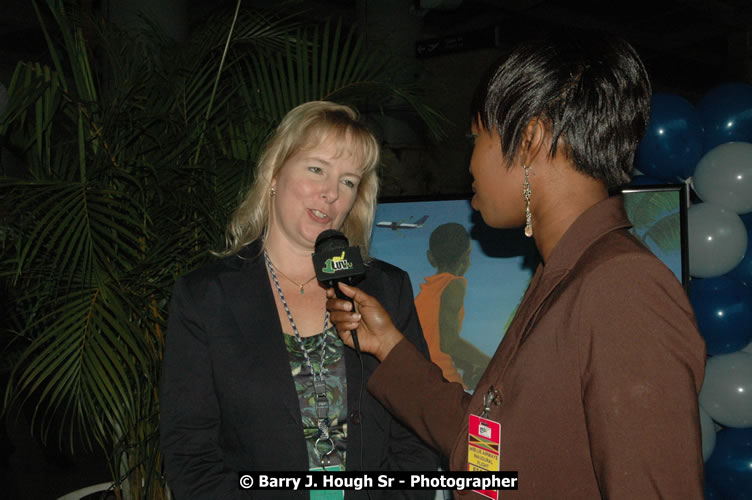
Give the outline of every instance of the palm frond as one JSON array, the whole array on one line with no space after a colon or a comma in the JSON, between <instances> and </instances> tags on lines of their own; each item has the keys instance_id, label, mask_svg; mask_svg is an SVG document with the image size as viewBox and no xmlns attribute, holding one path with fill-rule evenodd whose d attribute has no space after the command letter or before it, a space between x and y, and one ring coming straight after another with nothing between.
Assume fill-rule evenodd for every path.
<instances>
[{"instance_id":1,"label":"palm frond","mask_svg":"<svg viewBox=\"0 0 752 500\"><path fill-rule=\"evenodd\" d=\"M149 357L144 355L143 336L138 331L138 324L133 321L122 321L129 316L123 312L134 307L115 287L101 289L91 288L72 291L48 306L48 311L27 327L41 331L23 354L12 376L14 390L10 394L12 399L22 402L33 394L37 400L34 418L41 418L46 428L53 418L65 418L73 433L73 427L93 428L96 441L104 445L112 437L114 428L133 419L131 404L152 363ZM58 411L69 401L62 414ZM70 412L70 408L79 408L76 412Z\"/></svg>"},{"instance_id":2,"label":"palm frond","mask_svg":"<svg viewBox=\"0 0 752 500\"><path fill-rule=\"evenodd\" d=\"M660 219L645 233L644 238L647 242L648 239L652 241L664 252L676 252L681 248L680 213L673 213Z\"/></svg>"},{"instance_id":3,"label":"palm frond","mask_svg":"<svg viewBox=\"0 0 752 500\"><path fill-rule=\"evenodd\" d=\"M70 278L75 272L82 276L82 281L87 282L99 275L110 275L114 268L126 269L140 258L142 233L141 208L134 198L123 192L110 189L100 189L80 183L13 181L5 179L0 190L14 190L21 199L14 211L18 220L23 221L24 233L18 237L21 246L16 265L17 276L49 263L58 276Z\"/></svg>"},{"instance_id":4,"label":"palm frond","mask_svg":"<svg viewBox=\"0 0 752 500\"><path fill-rule=\"evenodd\" d=\"M236 79L247 81L248 90L243 96L254 100L248 105L260 110L276 123L291 109L301 103L313 100L331 100L351 104L361 108L378 108L390 102L401 101L414 109L427 126L432 137L438 140L445 136L443 129L447 122L443 115L422 103L416 88L397 79L389 69L389 61L386 55L366 50L363 40L356 27L345 28L341 20L334 23L328 19L321 28L302 26L286 41L284 53L260 50L251 54L243 64L234 74Z\"/></svg>"},{"instance_id":5,"label":"palm frond","mask_svg":"<svg viewBox=\"0 0 752 500\"><path fill-rule=\"evenodd\" d=\"M633 193L628 197L625 198L625 209L634 226L638 229L649 226L659 217L677 209L673 201L660 192L644 192L642 193Z\"/></svg>"},{"instance_id":6,"label":"palm frond","mask_svg":"<svg viewBox=\"0 0 752 500\"><path fill-rule=\"evenodd\" d=\"M108 452L114 482L127 481L132 489L154 499L165 497L158 442L159 401L157 391L170 291L176 277L208 261L210 250L222 250L224 227L240 196L253 181L257 156L273 127L293 107L305 101L327 99L349 103L365 110L388 109L396 100L413 108L439 138L443 116L422 104L419 89L395 77L385 56L368 50L360 33L340 22L302 23L297 16L278 16L247 9L217 13L184 44L169 42L148 19L141 31L127 34L102 20L68 16L63 0L34 1L47 43L49 64L19 62L9 85L9 108L0 118L0 141L19 158L24 173L18 177L0 177L0 273L12 310L4 332L14 350L14 365L4 405L32 405L35 425L44 437L57 419L66 422L57 438L78 436Z\"/></svg>"}]
</instances>

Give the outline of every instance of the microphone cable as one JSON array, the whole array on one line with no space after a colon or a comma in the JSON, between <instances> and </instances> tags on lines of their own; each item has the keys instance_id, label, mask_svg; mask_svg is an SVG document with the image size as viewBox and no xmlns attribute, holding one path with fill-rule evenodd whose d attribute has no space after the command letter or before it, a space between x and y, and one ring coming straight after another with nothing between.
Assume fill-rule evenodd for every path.
<instances>
[{"instance_id":1,"label":"microphone cable","mask_svg":"<svg viewBox=\"0 0 752 500\"><path fill-rule=\"evenodd\" d=\"M360 383L358 399L357 417L360 422L360 460L361 470L365 470L364 457L364 445L365 423L365 418L363 412L361 411L365 382L363 357L359 347L356 352L359 361L360 369ZM370 490L365 489L366 494L368 499L371 500Z\"/></svg>"}]
</instances>

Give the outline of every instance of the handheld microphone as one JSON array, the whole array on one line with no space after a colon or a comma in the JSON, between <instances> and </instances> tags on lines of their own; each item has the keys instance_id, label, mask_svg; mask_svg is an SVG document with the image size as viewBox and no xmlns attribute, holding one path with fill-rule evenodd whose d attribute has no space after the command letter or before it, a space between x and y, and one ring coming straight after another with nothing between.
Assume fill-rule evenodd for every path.
<instances>
[{"instance_id":1,"label":"handheld microphone","mask_svg":"<svg viewBox=\"0 0 752 500\"><path fill-rule=\"evenodd\" d=\"M317 279L328 288L334 288L337 297L352 302L351 298L346 296L337 285L338 281L352 286L363 278L365 270L359 248L355 246L350 246L347 237L340 231L329 229L320 233L315 242L315 252L312 256ZM353 345L360 356L360 348L356 330L352 329Z\"/></svg>"}]
</instances>

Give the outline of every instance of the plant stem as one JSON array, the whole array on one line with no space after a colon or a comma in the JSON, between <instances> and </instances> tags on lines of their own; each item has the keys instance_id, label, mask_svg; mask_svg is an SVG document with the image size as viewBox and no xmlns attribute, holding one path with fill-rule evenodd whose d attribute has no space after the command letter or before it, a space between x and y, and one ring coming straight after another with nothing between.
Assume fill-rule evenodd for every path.
<instances>
[{"instance_id":1,"label":"plant stem","mask_svg":"<svg viewBox=\"0 0 752 500\"><path fill-rule=\"evenodd\" d=\"M242 0L237 0L235 12L233 18L223 52L213 87L206 113L205 120L202 127L202 131L199 138L199 142L196 153L194 164L198 164L199 157L209 118L213 104L226 57L239 13L239 11Z\"/></svg>"}]
</instances>

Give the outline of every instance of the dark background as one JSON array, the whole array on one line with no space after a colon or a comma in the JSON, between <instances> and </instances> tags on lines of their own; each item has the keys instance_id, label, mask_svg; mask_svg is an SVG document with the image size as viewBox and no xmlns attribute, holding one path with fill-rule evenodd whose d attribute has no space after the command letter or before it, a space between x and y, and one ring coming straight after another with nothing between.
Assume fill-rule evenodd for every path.
<instances>
[{"instance_id":1,"label":"dark background","mask_svg":"<svg viewBox=\"0 0 752 500\"><path fill-rule=\"evenodd\" d=\"M715 84L733 81L750 82L752 3L747 0L666 0L598 1L528 0L242 0L243 7L307 13L313 19L335 16L360 25L369 45L389 52L396 66L425 90L425 99L450 120L447 139L438 144L428 140L417 118L407 109L392 109L373 126L384 140L385 150L382 195L391 196L467 194L470 190L470 179L466 168L469 157L469 105L474 88L483 73L504 49L520 38L553 27L570 27L605 30L622 36L634 44L649 69L655 90L675 93L694 103ZM190 36L191 27L207 17L215 9L235 7L235 0L80 0L86 10L101 14L121 25L132 25L138 11L147 11L172 38L183 39ZM6 88L16 61L42 59L46 48L30 0L0 0L0 81Z\"/></svg>"},{"instance_id":2,"label":"dark background","mask_svg":"<svg viewBox=\"0 0 752 500\"><path fill-rule=\"evenodd\" d=\"M475 85L491 63L517 39L552 27L601 29L620 35L633 43L647 65L655 91L673 92L694 103L713 86L726 82L750 82L750 52L752 48L752 3L748 0L636 0L628 1L500 0L243 0L243 6L305 13L312 18L340 17L361 27L369 45L391 52L395 65L424 89L426 101L448 117L447 139L438 144L427 139L421 124L409 110L396 107L374 125L386 148L382 193L386 196L455 195L470 192L470 179L467 169L471 143L466 138L469 127L468 108ZM81 454L72 457L29 437L29 425L24 417L7 421L9 442L0 435L0 478L3 498L52 499L74 489L109 480L102 456ZM83 8L125 26L133 23L139 10L147 11L173 39L189 38L192 27L216 9L233 8L236 0L82 0ZM0 102L18 60L45 61L46 46L30 0L0 0L0 86Z\"/></svg>"}]
</instances>

